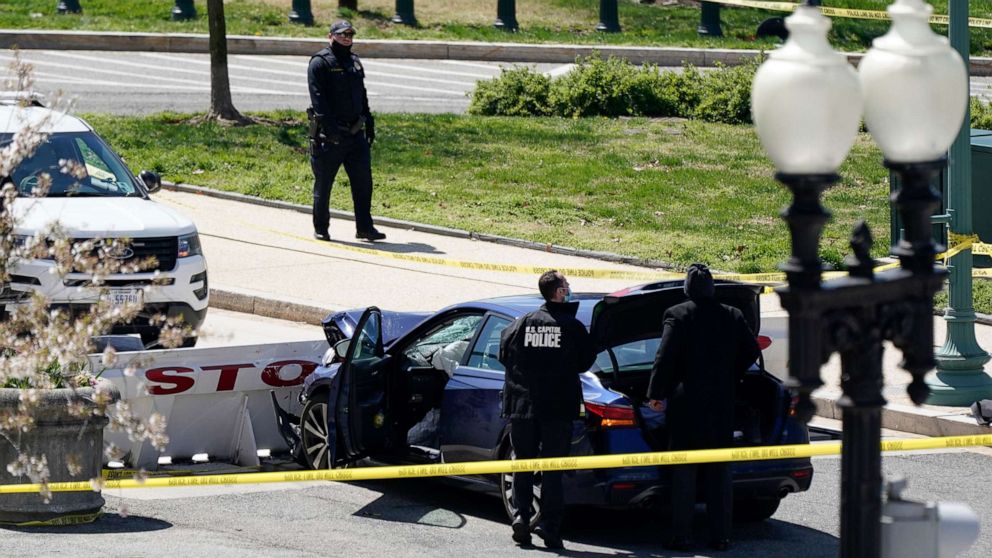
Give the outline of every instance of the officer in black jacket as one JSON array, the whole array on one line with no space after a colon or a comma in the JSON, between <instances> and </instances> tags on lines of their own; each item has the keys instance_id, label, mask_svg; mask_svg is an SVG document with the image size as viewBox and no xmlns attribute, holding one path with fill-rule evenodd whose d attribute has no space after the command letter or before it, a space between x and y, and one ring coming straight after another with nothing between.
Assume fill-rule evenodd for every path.
<instances>
[{"instance_id":1,"label":"officer in black jacket","mask_svg":"<svg viewBox=\"0 0 992 558\"><path fill-rule=\"evenodd\" d=\"M575 318L579 303L573 300L568 281L561 273L553 270L542 274L539 280L539 289L546 302L541 308L517 319L501 333L500 359L506 369L502 403L502 415L510 419L510 438L517 459L568 456L573 420L579 417L582 394L578 375L589 369L597 356L591 338L584 325ZM534 530L548 548L564 548L559 534L564 507L561 472L544 471L542 486L542 518ZM520 544L531 544L530 525L532 517L533 472L513 473L513 502L518 511L512 523L514 541Z\"/></svg>"},{"instance_id":2,"label":"officer in black jacket","mask_svg":"<svg viewBox=\"0 0 992 558\"><path fill-rule=\"evenodd\" d=\"M648 391L649 406L657 411L667 408L667 421L670 431L670 450L691 450L729 447L733 440L733 415L736 385L761 353L756 340L740 310L720 303L715 299L715 285L709 269L704 264L693 264L688 270L684 286L688 301L671 307L664 313L662 337L651 375ZM697 468L701 468L705 476L707 517L710 525L710 546L720 551L729 548L732 511L732 491L730 467L726 462L701 465L672 466L672 502L673 536L664 546L679 551L689 550L692 544L690 536L692 514L695 502Z\"/></svg>"},{"instance_id":3,"label":"officer in black jacket","mask_svg":"<svg viewBox=\"0 0 992 558\"><path fill-rule=\"evenodd\" d=\"M331 240L328 232L330 192L337 172L343 163L350 180L356 227L356 239L379 240L386 238L384 234L374 228L371 214L372 182L370 149L375 139L374 121L369 108L367 93L364 84L364 71L359 57L351 52L355 30L348 21L340 20L330 26L329 46L318 52L311 58L308 69L308 81L311 104L308 114L310 121L311 164L314 175L313 198L313 215L314 237L326 241Z\"/></svg>"}]
</instances>

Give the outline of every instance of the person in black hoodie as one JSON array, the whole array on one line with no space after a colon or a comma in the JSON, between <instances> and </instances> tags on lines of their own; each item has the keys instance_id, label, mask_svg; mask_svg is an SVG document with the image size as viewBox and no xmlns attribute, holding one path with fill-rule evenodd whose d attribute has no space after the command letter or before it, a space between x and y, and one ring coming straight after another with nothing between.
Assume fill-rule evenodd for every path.
<instances>
[{"instance_id":1,"label":"person in black hoodie","mask_svg":"<svg viewBox=\"0 0 992 558\"><path fill-rule=\"evenodd\" d=\"M687 301L669 308L664 314L662 337L651 375L648 391L649 406L657 411L667 408L671 450L692 450L730 447L733 440L733 414L736 385L760 354L756 339L740 310L716 302L713 277L704 264L693 264L688 270L684 285ZM696 469L701 469L705 477L707 518L710 526L710 546L718 550L729 549L732 512L732 491L730 467L726 462L700 465L672 466L672 500L673 536L664 546L676 550L689 550L692 544L690 535L692 514L696 498Z\"/></svg>"},{"instance_id":2,"label":"person in black hoodie","mask_svg":"<svg viewBox=\"0 0 992 558\"><path fill-rule=\"evenodd\" d=\"M349 177L355 214L356 238L373 241L384 239L386 235L375 229L371 215L372 181L370 149L375 139L375 128L364 83L364 69L358 56L351 51L355 30L347 20L339 20L332 24L328 37L331 44L311 57L308 69L308 84L311 101L308 117L310 121L311 165L314 175L313 198L313 214L314 238L329 242L329 204L331 188L342 163Z\"/></svg>"},{"instance_id":3,"label":"person in black hoodie","mask_svg":"<svg viewBox=\"0 0 992 558\"><path fill-rule=\"evenodd\" d=\"M573 300L568 280L560 273L552 269L539 277L539 289L546 303L537 310L518 318L502 332L499 359L506 369L502 401L502 416L510 419L510 437L517 459L563 457L569 454L573 420L579 417L582 394L578 375L588 370L597 356L590 335L583 324L575 318L579 303ZM560 533L564 505L561 472L544 471L542 483L542 518L533 531L542 539L548 548L563 549ZM513 501L518 513L512 522L513 540L522 545L530 544L533 494L533 472L518 472L513 474Z\"/></svg>"}]
</instances>

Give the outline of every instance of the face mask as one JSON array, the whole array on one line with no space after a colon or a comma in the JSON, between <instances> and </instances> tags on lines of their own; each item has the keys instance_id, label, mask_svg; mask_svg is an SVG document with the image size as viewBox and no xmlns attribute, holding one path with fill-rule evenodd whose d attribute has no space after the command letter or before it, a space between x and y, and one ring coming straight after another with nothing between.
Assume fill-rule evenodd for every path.
<instances>
[{"instance_id":1,"label":"face mask","mask_svg":"<svg viewBox=\"0 0 992 558\"><path fill-rule=\"evenodd\" d=\"M570 288L566 288L566 294L563 300L563 302L572 302L574 299L572 292Z\"/></svg>"}]
</instances>

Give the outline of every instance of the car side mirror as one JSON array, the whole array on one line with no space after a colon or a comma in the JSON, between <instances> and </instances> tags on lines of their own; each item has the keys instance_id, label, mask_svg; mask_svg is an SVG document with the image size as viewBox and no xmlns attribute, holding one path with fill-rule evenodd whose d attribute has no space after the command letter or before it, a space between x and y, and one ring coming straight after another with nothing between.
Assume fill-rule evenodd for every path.
<instances>
[{"instance_id":1,"label":"car side mirror","mask_svg":"<svg viewBox=\"0 0 992 558\"><path fill-rule=\"evenodd\" d=\"M154 172L146 170L142 170L139 174L139 178L141 179L149 193L154 193L160 190L162 186L160 175Z\"/></svg>"},{"instance_id":2,"label":"car side mirror","mask_svg":"<svg viewBox=\"0 0 992 558\"><path fill-rule=\"evenodd\" d=\"M335 344L334 347L335 354L342 360L346 358L350 345L350 339L342 339Z\"/></svg>"}]
</instances>

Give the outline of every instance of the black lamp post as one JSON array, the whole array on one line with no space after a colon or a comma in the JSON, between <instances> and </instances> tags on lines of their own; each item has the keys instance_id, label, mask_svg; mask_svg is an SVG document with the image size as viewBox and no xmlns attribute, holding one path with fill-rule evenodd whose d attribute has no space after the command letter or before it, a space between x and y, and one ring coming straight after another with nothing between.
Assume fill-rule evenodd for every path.
<instances>
[{"instance_id":1,"label":"black lamp post","mask_svg":"<svg viewBox=\"0 0 992 558\"><path fill-rule=\"evenodd\" d=\"M497 5L497 17L494 23L494 27L507 31L518 31L518 23L515 16L515 0L498 0Z\"/></svg>"},{"instance_id":2,"label":"black lamp post","mask_svg":"<svg viewBox=\"0 0 992 558\"><path fill-rule=\"evenodd\" d=\"M291 10L288 15L288 18L290 22L307 26L311 26L314 25L314 17L312 12L310 0L293 0Z\"/></svg>"},{"instance_id":3,"label":"black lamp post","mask_svg":"<svg viewBox=\"0 0 992 558\"><path fill-rule=\"evenodd\" d=\"M171 11L171 19L175 21L187 20L195 18L197 14L193 0L175 0L175 4Z\"/></svg>"},{"instance_id":4,"label":"black lamp post","mask_svg":"<svg viewBox=\"0 0 992 558\"><path fill-rule=\"evenodd\" d=\"M783 265L789 284L777 290L789 315L789 385L799 393L798 415L807 422L816 411L809 394L822 385L820 368L834 351L841 355L843 397L838 402L843 414L841 489L841 557L876 558L881 554L881 409L884 405L882 360L883 342L889 340L904 353L902 365L914 377L907 391L915 404L923 404L929 391L923 377L934 367L932 303L934 294L941 289L947 271L936 266L929 218L941 200L929 185L946 163L945 154L962 123L967 95L967 75L960 57L928 28L929 6L919 0L898 0L888 9L894 25L887 35L877 39L855 73L843 56L831 50L825 38L831 23L809 2L786 19L790 39L759 68L752 91L752 111L761 142L780 171L775 176L793 193L793 202L782 214L790 229L793 256ZM870 256L871 234L864 222L856 227L850 243L854 254L845 259L849 276L822 282L819 238L829 215L820 203L821 192L839 179L836 172L856 137L863 102L866 125L883 151L886 166L899 176L901 189L891 197L906 225L904 236L895 250L900 268L876 273Z\"/></svg>"},{"instance_id":5,"label":"black lamp post","mask_svg":"<svg viewBox=\"0 0 992 558\"><path fill-rule=\"evenodd\" d=\"M414 4L414 0L396 0L395 5L396 12L391 21L394 23L412 26L417 26L417 21L415 15Z\"/></svg>"},{"instance_id":6,"label":"black lamp post","mask_svg":"<svg viewBox=\"0 0 992 558\"><path fill-rule=\"evenodd\" d=\"M618 15L618 9L617 0L600 0L600 8L599 12L600 20L595 30L602 32L617 33L621 31Z\"/></svg>"},{"instance_id":7,"label":"black lamp post","mask_svg":"<svg viewBox=\"0 0 992 558\"><path fill-rule=\"evenodd\" d=\"M78 0L60 0L57 5L56 9L58 14L77 13L82 13L82 8Z\"/></svg>"}]
</instances>

